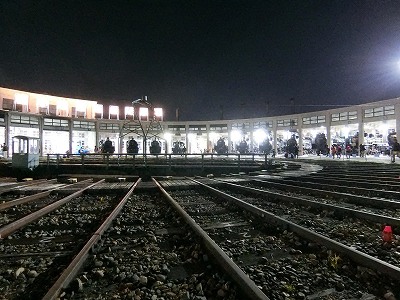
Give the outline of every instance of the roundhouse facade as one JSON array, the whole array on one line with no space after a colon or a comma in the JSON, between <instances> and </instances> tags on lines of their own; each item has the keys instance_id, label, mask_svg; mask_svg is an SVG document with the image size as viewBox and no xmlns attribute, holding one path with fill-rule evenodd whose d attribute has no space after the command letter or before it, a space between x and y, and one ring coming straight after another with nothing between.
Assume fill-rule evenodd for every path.
<instances>
[{"instance_id":1,"label":"roundhouse facade","mask_svg":"<svg viewBox=\"0 0 400 300\"><path fill-rule=\"evenodd\" d=\"M175 146L182 145L187 153L209 153L214 151L214 147L220 138L224 139L228 147L228 152L237 152L241 142L246 141L248 152L257 153L262 142L266 139L270 141L276 153L282 153L287 140L292 137L297 138L300 154L313 153L313 145L317 136L324 133L328 145L352 142L356 136L358 145L362 144L372 147L385 147L388 143L388 136L400 131L400 98L390 99L359 105L306 113L261 118L205 121L163 121L162 108L154 108L150 106L125 107L111 106L105 110L97 101L60 97L4 88L0 88L0 142L10 146L13 137L20 135L40 138L40 155L69 152L76 153L82 149L91 153L108 137L115 147L115 153L126 153L128 141L132 138L137 139L139 146L139 153L149 152L152 140L159 140L162 153L172 153ZM13 151L8 151L9 157Z\"/></svg>"}]
</instances>

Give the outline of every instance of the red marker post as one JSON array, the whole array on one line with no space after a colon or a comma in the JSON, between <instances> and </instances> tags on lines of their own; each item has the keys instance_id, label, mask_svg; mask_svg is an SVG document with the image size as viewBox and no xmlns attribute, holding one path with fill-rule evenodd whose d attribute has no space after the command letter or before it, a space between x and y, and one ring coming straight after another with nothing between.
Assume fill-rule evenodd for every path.
<instances>
[{"instance_id":1,"label":"red marker post","mask_svg":"<svg viewBox=\"0 0 400 300\"><path fill-rule=\"evenodd\" d=\"M385 226L382 233L382 238L384 242L391 242L392 240L392 235L393 235L391 226Z\"/></svg>"}]
</instances>

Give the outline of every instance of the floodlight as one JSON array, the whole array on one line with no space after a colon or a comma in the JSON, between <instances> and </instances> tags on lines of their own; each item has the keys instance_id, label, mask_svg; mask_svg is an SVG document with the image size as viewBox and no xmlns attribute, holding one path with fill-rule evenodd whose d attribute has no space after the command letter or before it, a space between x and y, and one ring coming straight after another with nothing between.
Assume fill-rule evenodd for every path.
<instances>
[{"instance_id":1,"label":"floodlight","mask_svg":"<svg viewBox=\"0 0 400 300\"><path fill-rule=\"evenodd\" d=\"M283 136L285 140L287 140L291 138L292 134L289 130L287 130L283 132Z\"/></svg>"},{"instance_id":2,"label":"floodlight","mask_svg":"<svg viewBox=\"0 0 400 300\"><path fill-rule=\"evenodd\" d=\"M188 135L188 139L191 141L195 141L197 138L197 134L193 133L189 133Z\"/></svg>"},{"instance_id":3,"label":"floodlight","mask_svg":"<svg viewBox=\"0 0 400 300\"><path fill-rule=\"evenodd\" d=\"M231 133L231 139L233 142L237 142L241 140L242 136L241 132L238 130L232 130Z\"/></svg>"},{"instance_id":4,"label":"floodlight","mask_svg":"<svg viewBox=\"0 0 400 300\"><path fill-rule=\"evenodd\" d=\"M342 130L343 134L344 137L348 137L350 129L349 131L349 129L346 125Z\"/></svg>"},{"instance_id":5,"label":"floodlight","mask_svg":"<svg viewBox=\"0 0 400 300\"><path fill-rule=\"evenodd\" d=\"M172 133L166 132L164 134L164 138L167 142L168 141L170 140L172 136L171 134Z\"/></svg>"},{"instance_id":6,"label":"floodlight","mask_svg":"<svg viewBox=\"0 0 400 300\"><path fill-rule=\"evenodd\" d=\"M385 121L384 124L383 122L379 129L379 131L383 133L384 134L388 134L389 126Z\"/></svg>"},{"instance_id":7,"label":"floodlight","mask_svg":"<svg viewBox=\"0 0 400 300\"><path fill-rule=\"evenodd\" d=\"M219 134L215 132L210 132L209 135L211 141L214 141L218 139Z\"/></svg>"},{"instance_id":8,"label":"floodlight","mask_svg":"<svg viewBox=\"0 0 400 300\"><path fill-rule=\"evenodd\" d=\"M260 143L264 141L267 137L267 133L262 129L257 129L253 134L254 138L257 143Z\"/></svg>"}]
</instances>

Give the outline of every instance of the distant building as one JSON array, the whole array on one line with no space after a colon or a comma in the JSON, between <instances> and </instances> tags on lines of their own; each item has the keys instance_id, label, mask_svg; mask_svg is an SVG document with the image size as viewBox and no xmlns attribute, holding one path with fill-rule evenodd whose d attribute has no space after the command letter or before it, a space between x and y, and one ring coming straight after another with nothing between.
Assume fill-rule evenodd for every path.
<instances>
[{"instance_id":1,"label":"distant building","mask_svg":"<svg viewBox=\"0 0 400 300\"><path fill-rule=\"evenodd\" d=\"M143 140L138 132L138 127L142 126L150 131L161 130L157 134L161 147L161 153L172 153L173 143L184 143L187 153L211 153L220 137L225 140L229 152L238 152L238 145L244 141L247 142L249 153L257 153L262 143L268 140L277 154L284 152L287 140L294 135L298 142L300 155L304 153L313 153L316 135L325 134L329 147L333 144L346 144L385 147L388 143L388 136L392 136L400 131L400 98L391 99L359 105L308 113L249 119L203 121L163 121L162 108L144 107L121 107L111 104L105 111L102 105L95 101L84 99L76 99L33 93L5 88L0 88L0 143L11 145L12 136L22 135L40 138L41 156L54 153L78 153L79 149L86 149L91 152L109 137L115 148L115 153L126 153L126 142L133 137L139 144L139 154L143 152ZM148 153L152 139L148 139L146 148ZM159 127L151 127L154 121L158 122Z\"/></svg>"}]
</instances>

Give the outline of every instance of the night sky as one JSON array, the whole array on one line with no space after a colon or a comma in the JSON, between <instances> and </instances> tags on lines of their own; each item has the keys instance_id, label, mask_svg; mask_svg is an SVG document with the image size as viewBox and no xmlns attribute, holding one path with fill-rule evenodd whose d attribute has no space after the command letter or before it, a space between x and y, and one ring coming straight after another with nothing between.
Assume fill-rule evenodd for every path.
<instances>
[{"instance_id":1,"label":"night sky","mask_svg":"<svg viewBox=\"0 0 400 300\"><path fill-rule=\"evenodd\" d=\"M163 107L166 113L166 120L175 120L175 110L179 108L181 120L210 120L261 117L319 110L392 98L400 96L400 1L372 0L359 1L343 0L254 1L250 0L201 1L151 1L116 1L59 0L47 1L0 0L0 86L28 91L97 101L105 105L112 104L128 105L134 100L146 95L153 105Z\"/></svg>"}]
</instances>

